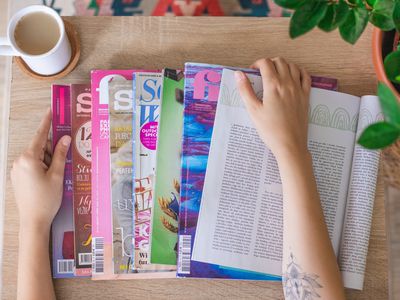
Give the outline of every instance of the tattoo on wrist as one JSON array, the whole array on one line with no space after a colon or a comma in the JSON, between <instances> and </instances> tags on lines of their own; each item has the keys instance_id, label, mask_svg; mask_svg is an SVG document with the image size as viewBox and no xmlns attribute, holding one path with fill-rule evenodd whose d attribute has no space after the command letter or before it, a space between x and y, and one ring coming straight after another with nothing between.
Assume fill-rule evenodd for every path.
<instances>
[{"instance_id":1,"label":"tattoo on wrist","mask_svg":"<svg viewBox=\"0 0 400 300\"><path fill-rule=\"evenodd\" d=\"M317 291L319 289L323 286L317 282L319 275L314 274L310 274L303 272L300 266L295 262L295 258L292 252L290 255L289 262L286 269L282 276L285 299L290 300L310 300L320 298L320 296Z\"/></svg>"}]
</instances>

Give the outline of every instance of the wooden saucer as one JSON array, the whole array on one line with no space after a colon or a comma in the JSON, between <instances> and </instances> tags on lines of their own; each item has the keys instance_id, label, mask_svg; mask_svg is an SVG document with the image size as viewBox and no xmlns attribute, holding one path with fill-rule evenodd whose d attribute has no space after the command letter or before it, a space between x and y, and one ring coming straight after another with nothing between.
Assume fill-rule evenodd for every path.
<instances>
[{"instance_id":1,"label":"wooden saucer","mask_svg":"<svg viewBox=\"0 0 400 300\"><path fill-rule=\"evenodd\" d=\"M56 74L52 75L47 75L49 76L39 74L31 70L30 68L21 57L14 57L15 62L24 73L36 79L41 80L53 80L62 78L66 76L74 70L78 63L80 57L81 51L80 42L78 33L74 27L73 24L65 20L64 19L64 24L67 35L70 42L71 48L71 53L72 53L70 62L64 70Z\"/></svg>"}]
</instances>

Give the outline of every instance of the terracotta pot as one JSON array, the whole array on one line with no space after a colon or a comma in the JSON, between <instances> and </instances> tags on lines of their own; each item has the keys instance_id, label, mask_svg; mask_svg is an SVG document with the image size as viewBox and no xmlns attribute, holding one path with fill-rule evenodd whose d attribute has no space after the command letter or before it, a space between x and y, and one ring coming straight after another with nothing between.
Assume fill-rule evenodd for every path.
<instances>
[{"instance_id":1,"label":"terracotta pot","mask_svg":"<svg viewBox=\"0 0 400 300\"><path fill-rule=\"evenodd\" d=\"M382 53L382 50L383 40L385 32L377 28L374 28L372 38L372 42L373 62L375 70L378 80L384 83L390 87L399 100L400 102L400 95L399 93L393 85L391 81L387 78L384 68Z\"/></svg>"}]
</instances>

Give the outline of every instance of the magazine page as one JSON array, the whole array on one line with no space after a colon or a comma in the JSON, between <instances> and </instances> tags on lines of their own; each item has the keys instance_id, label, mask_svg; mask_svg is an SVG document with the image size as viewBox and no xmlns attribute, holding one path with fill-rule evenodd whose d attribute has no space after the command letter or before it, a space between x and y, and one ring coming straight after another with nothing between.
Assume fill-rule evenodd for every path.
<instances>
[{"instance_id":1,"label":"magazine page","mask_svg":"<svg viewBox=\"0 0 400 300\"><path fill-rule=\"evenodd\" d=\"M89 84L72 84L71 89L72 113L72 138L71 149L72 153L73 195L74 219L74 226L75 268L75 276L90 276L92 268L92 245L91 212L92 208L91 191L91 163L92 159L91 152L91 116L92 102L91 89Z\"/></svg>"},{"instance_id":2,"label":"magazine page","mask_svg":"<svg viewBox=\"0 0 400 300\"><path fill-rule=\"evenodd\" d=\"M348 283L347 287L361 290L363 286L370 234L372 219L375 196L376 184L378 174L380 153L376 151L366 149L356 143L354 150L351 177L349 187L344 225L342 234L341 245L339 256L340 267L344 281ZM361 98L359 118L357 129L357 139L363 131L369 124L383 120L383 116L378 97L374 96L365 96Z\"/></svg>"},{"instance_id":3,"label":"magazine page","mask_svg":"<svg viewBox=\"0 0 400 300\"><path fill-rule=\"evenodd\" d=\"M282 239L282 187L278 167L274 157L261 140L248 115L237 89L233 71L224 69L222 78L220 95L212 138L210 152L193 251L193 260L275 275L281 275ZM336 92L312 88L310 99L309 148L313 158L314 169L326 222L335 253L338 253L349 181L357 120L361 98ZM257 95L262 95L262 85L261 76L249 75Z\"/></svg>"},{"instance_id":4,"label":"magazine page","mask_svg":"<svg viewBox=\"0 0 400 300\"><path fill-rule=\"evenodd\" d=\"M73 198L72 171L71 150L69 150L66 160L64 176L63 194L61 206L52 224L52 238L53 278L70 278L74 277L74 236L73 213ZM66 135L71 136L71 107L70 86L60 85L52 85L52 114L53 112L52 122L53 150L60 138Z\"/></svg>"},{"instance_id":5,"label":"magazine page","mask_svg":"<svg viewBox=\"0 0 400 300\"><path fill-rule=\"evenodd\" d=\"M109 83L109 93L110 103L109 110L110 132L110 155L112 212L113 254L114 274L132 273L133 257L132 253L133 227L133 190L132 171L133 173L132 140L133 100L132 81L121 78L114 78Z\"/></svg>"},{"instance_id":6,"label":"magazine page","mask_svg":"<svg viewBox=\"0 0 400 300\"><path fill-rule=\"evenodd\" d=\"M261 280L277 280L277 277L259 273L240 270L212 264L198 262L190 259L193 243L196 233L196 228L201 201L204 180L207 167L210 146L214 123L216 108L219 95L223 66L195 63L186 63L185 68L184 111L183 140L182 149L181 203L179 209L178 246L178 277L215 278L223 278ZM312 86L334 90L337 90L337 80L333 78L323 78L312 76ZM256 70L245 70L252 73L259 74Z\"/></svg>"},{"instance_id":7,"label":"magazine page","mask_svg":"<svg viewBox=\"0 0 400 300\"><path fill-rule=\"evenodd\" d=\"M169 265L176 267L177 255L177 243L178 221L180 197L180 179L182 143L183 109L183 99L184 77L183 71L179 70L165 69L164 72L162 98L162 103L158 128L156 164L157 168L155 173L154 198L152 215L150 251L150 263Z\"/></svg>"}]
</instances>

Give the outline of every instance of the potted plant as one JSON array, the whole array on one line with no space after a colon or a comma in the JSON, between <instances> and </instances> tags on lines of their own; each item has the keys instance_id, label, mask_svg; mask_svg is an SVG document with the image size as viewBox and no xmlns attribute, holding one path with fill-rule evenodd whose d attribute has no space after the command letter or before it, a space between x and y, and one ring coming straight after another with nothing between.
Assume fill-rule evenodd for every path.
<instances>
[{"instance_id":1,"label":"potted plant","mask_svg":"<svg viewBox=\"0 0 400 300\"><path fill-rule=\"evenodd\" d=\"M290 22L289 34L293 38L299 37L317 27L324 31L328 32L338 29L342 38L347 42L354 44L362 34L369 22L373 24L376 28L373 35L373 50L374 64L379 82L378 89L378 94L385 120L372 124L366 128L359 138L358 143L369 149L379 149L384 148L396 142L400 136L400 84L400 51L397 47L400 25L400 0L275 0L276 4L285 8L294 10Z\"/></svg>"}]
</instances>

